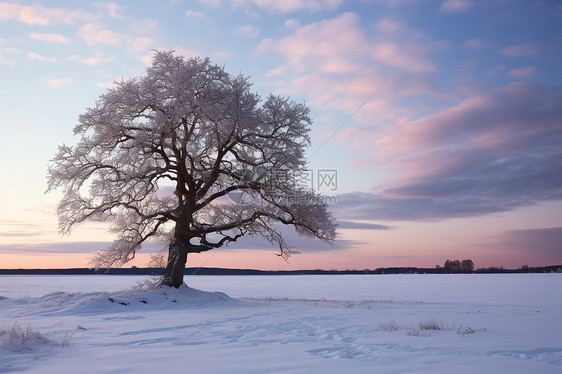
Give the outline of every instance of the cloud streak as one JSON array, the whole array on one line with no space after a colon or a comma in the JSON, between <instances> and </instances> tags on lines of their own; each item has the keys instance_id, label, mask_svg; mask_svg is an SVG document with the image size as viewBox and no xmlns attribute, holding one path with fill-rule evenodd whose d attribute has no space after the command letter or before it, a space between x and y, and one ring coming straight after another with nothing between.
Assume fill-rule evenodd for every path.
<instances>
[{"instance_id":1,"label":"cloud streak","mask_svg":"<svg viewBox=\"0 0 562 374\"><path fill-rule=\"evenodd\" d=\"M338 221L337 223L339 229L372 230L389 230L393 229L393 227L385 225L365 222L347 221Z\"/></svg>"},{"instance_id":2,"label":"cloud streak","mask_svg":"<svg viewBox=\"0 0 562 374\"><path fill-rule=\"evenodd\" d=\"M29 59L43 61L54 63L58 62L57 61L56 58L52 57L53 56L47 57L43 56L39 54L32 52L28 52L27 55Z\"/></svg>"},{"instance_id":3,"label":"cloud streak","mask_svg":"<svg viewBox=\"0 0 562 374\"><path fill-rule=\"evenodd\" d=\"M336 217L346 220L406 221L434 221L452 218L477 216L510 210L518 206L518 203L506 206L494 201L490 201L484 198L470 196L454 198L438 198L391 197L371 192L354 192L337 195L337 203L329 207Z\"/></svg>"},{"instance_id":4,"label":"cloud streak","mask_svg":"<svg viewBox=\"0 0 562 374\"><path fill-rule=\"evenodd\" d=\"M47 33L30 33L29 36L32 39L51 43L62 44L68 44L70 43L70 39L69 39L64 36L59 34Z\"/></svg>"},{"instance_id":5,"label":"cloud streak","mask_svg":"<svg viewBox=\"0 0 562 374\"><path fill-rule=\"evenodd\" d=\"M277 12L288 13L303 10L314 11L327 10L325 9L333 10L340 6L344 2L341 0L286 0L282 1L274 0L239 0L232 2L226 2L235 7L243 6L248 7L253 6L272 12ZM226 1L216 0L204 0L202 1L217 6L222 5Z\"/></svg>"},{"instance_id":6,"label":"cloud streak","mask_svg":"<svg viewBox=\"0 0 562 374\"><path fill-rule=\"evenodd\" d=\"M508 76L516 78L520 78L529 76L535 74L537 70L534 67L530 66L529 66L521 68L515 69L510 70L507 74Z\"/></svg>"},{"instance_id":7,"label":"cloud streak","mask_svg":"<svg viewBox=\"0 0 562 374\"><path fill-rule=\"evenodd\" d=\"M465 0L445 0L440 6L440 11L447 13L457 13L464 12L471 8L473 5L471 1Z\"/></svg>"},{"instance_id":8,"label":"cloud streak","mask_svg":"<svg viewBox=\"0 0 562 374\"><path fill-rule=\"evenodd\" d=\"M92 254L97 251L107 249L111 244L111 242L89 241L81 241L79 242L66 242L44 243L36 243L26 244L22 243L14 244L0 244L0 253L23 253L28 254L39 253L65 254L76 253L87 253ZM144 242L142 252L147 252L147 253L160 251L163 245L164 244L150 242L145 244Z\"/></svg>"},{"instance_id":9,"label":"cloud streak","mask_svg":"<svg viewBox=\"0 0 562 374\"><path fill-rule=\"evenodd\" d=\"M48 8L36 3L30 6L20 4L11 2L0 2L0 20L13 20L25 23L29 25L50 25L56 23L62 23L71 24L77 21L91 19L95 17L92 14L83 10L71 10L60 8Z\"/></svg>"},{"instance_id":10,"label":"cloud streak","mask_svg":"<svg viewBox=\"0 0 562 374\"><path fill-rule=\"evenodd\" d=\"M45 78L44 81L52 88L60 88L64 86L70 85L74 83L74 79L71 77L67 77L63 78Z\"/></svg>"},{"instance_id":11,"label":"cloud streak","mask_svg":"<svg viewBox=\"0 0 562 374\"><path fill-rule=\"evenodd\" d=\"M507 47L502 49L501 52L504 56L513 58L522 57L533 57L538 55L542 52L543 48L543 44L536 42L532 42L528 43L520 44Z\"/></svg>"},{"instance_id":12,"label":"cloud streak","mask_svg":"<svg viewBox=\"0 0 562 374\"><path fill-rule=\"evenodd\" d=\"M562 141L562 87L539 86L519 82L491 89L485 94L474 95L451 107L413 121L405 121L388 129L381 138L356 139L356 145L367 148L376 143L374 156L379 163L393 166L396 177L376 187L372 193L343 194L337 197L336 209L343 219L395 219L404 220L441 219L453 217L472 216L505 211L543 201L562 198L562 154L559 149Z\"/></svg>"},{"instance_id":13,"label":"cloud streak","mask_svg":"<svg viewBox=\"0 0 562 374\"><path fill-rule=\"evenodd\" d=\"M78 31L78 36L84 40L88 45L92 46L98 44L108 44L115 45L119 44L121 39L119 34L105 28L103 24L95 23L89 23L82 26Z\"/></svg>"},{"instance_id":14,"label":"cloud streak","mask_svg":"<svg viewBox=\"0 0 562 374\"><path fill-rule=\"evenodd\" d=\"M92 65L97 65L101 63L107 63L113 61L114 61L114 57L111 56L107 57L101 52L95 52L94 56L93 57L83 58L77 55L73 55L69 57L70 62L71 61L78 62L83 64Z\"/></svg>"}]
</instances>

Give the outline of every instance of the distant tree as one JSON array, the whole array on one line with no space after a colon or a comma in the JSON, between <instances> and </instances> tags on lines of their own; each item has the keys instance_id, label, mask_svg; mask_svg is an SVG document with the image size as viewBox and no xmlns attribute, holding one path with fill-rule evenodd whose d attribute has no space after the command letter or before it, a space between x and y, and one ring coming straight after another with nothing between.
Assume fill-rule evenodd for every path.
<instances>
[{"instance_id":1,"label":"distant tree","mask_svg":"<svg viewBox=\"0 0 562 374\"><path fill-rule=\"evenodd\" d=\"M472 273L474 269L474 265L473 261L469 259L466 259L461 262L461 269L463 273Z\"/></svg>"},{"instance_id":2,"label":"distant tree","mask_svg":"<svg viewBox=\"0 0 562 374\"><path fill-rule=\"evenodd\" d=\"M459 260L456 260L452 261L452 273L460 273L462 268L461 267L461 262Z\"/></svg>"},{"instance_id":3,"label":"distant tree","mask_svg":"<svg viewBox=\"0 0 562 374\"><path fill-rule=\"evenodd\" d=\"M308 132L311 121L308 107L271 94L264 102L251 89L247 76L230 76L222 67L213 64L207 59L192 58L186 59L171 52L157 51L152 64L144 76L119 82L99 98L95 106L81 115L73 133L81 137L75 146L62 145L51 163L48 173L48 191L60 188L65 193L57 209L61 232L67 234L78 224L85 221L110 221L117 238L111 247L98 253L92 261L96 268L120 266L130 261L148 239L169 241L168 254L163 284L176 287L181 286L188 254L211 250L248 236L261 236L279 247L280 255L286 257L292 253L279 230L279 225L292 225L299 234L333 243L336 226L321 196L287 182L306 168L305 151L310 142Z\"/></svg>"},{"instance_id":4,"label":"distant tree","mask_svg":"<svg viewBox=\"0 0 562 374\"><path fill-rule=\"evenodd\" d=\"M445 273L452 273L453 266L451 261L448 259L447 259L444 264L443 269Z\"/></svg>"},{"instance_id":5,"label":"distant tree","mask_svg":"<svg viewBox=\"0 0 562 374\"><path fill-rule=\"evenodd\" d=\"M461 264L459 260L454 260L452 261L448 259L448 260L445 261L444 265L444 269L446 273L459 273L461 268Z\"/></svg>"},{"instance_id":6,"label":"distant tree","mask_svg":"<svg viewBox=\"0 0 562 374\"><path fill-rule=\"evenodd\" d=\"M456 260L451 261L449 259L444 262L443 271L446 273L471 273L474 269L474 265L471 259L467 259L462 261Z\"/></svg>"}]
</instances>

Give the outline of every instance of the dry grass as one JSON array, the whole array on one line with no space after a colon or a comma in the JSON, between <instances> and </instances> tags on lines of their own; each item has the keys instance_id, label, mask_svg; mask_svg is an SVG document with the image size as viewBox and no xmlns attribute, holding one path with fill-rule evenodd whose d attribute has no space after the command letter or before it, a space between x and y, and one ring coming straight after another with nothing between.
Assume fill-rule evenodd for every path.
<instances>
[{"instance_id":1,"label":"dry grass","mask_svg":"<svg viewBox=\"0 0 562 374\"><path fill-rule=\"evenodd\" d=\"M464 336L474 334L477 332L481 332L486 331L486 328L482 327L481 328L476 330L469 327L463 328L462 326L457 330L457 334L464 337Z\"/></svg>"},{"instance_id":2,"label":"dry grass","mask_svg":"<svg viewBox=\"0 0 562 374\"><path fill-rule=\"evenodd\" d=\"M454 330L455 328L454 324L450 326L451 325L445 325L442 320L433 318L429 318L428 320L418 322L418 326L419 330L425 331L434 330L438 331L439 330Z\"/></svg>"},{"instance_id":3,"label":"dry grass","mask_svg":"<svg viewBox=\"0 0 562 374\"><path fill-rule=\"evenodd\" d=\"M410 327L406 329L405 334L409 336L427 336L432 331L447 331L456 330L455 325L453 324L444 323L442 320L438 319L432 317L422 321L418 322L417 327Z\"/></svg>"},{"instance_id":4,"label":"dry grass","mask_svg":"<svg viewBox=\"0 0 562 374\"><path fill-rule=\"evenodd\" d=\"M420 330L411 328L407 328L405 331L405 335L410 336L420 336Z\"/></svg>"},{"instance_id":5,"label":"dry grass","mask_svg":"<svg viewBox=\"0 0 562 374\"><path fill-rule=\"evenodd\" d=\"M430 336L432 331L452 331L456 330L456 333L462 337L480 332L486 331L486 328L475 329L468 327L464 327L461 325L457 330L454 324L445 323L440 319L432 317L416 323L418 324L413 326L411 325L404 329L406 336ZM401 330L397 322L393 319L385 322L380 322L378 325L380 329L391 332Z\"/></svg>"},{"instance_id":6,"label":"dry grass","mask_svg":"<svg viewBox=\"0 0 562 374\"><path fill-rule=\"evenodd\" d=\"M14 352L18 352L26 350L31 350L31 347L36 344L52 345L52 342L38 331L30 326L23 328L16 322L10 327L0 326L0 348Z\"/></svg>"},{"instance_id":7,"label":"dry grass","mask_svg":"<svg viewBox=\"0 0 562 374\"><path fill-rule=\"evenodd\" d=\"M60 338L49 338L34 328L29 325L23 329L16 321L11 327L0 326L0 349L6 350L14 352L30 351L39 346L67 347L69 343L77 329L78 330L87 330L79 324L76 329Z\"/></svg>"},{"instance_id":8,"label":"dry grass","mask_svg":"<svg viewBox=\"0 0 562 374\"><path fill-rule=\"evenodd\" d=\"M382 329L386 331L396 331L400 329L397 323L394 319L392 319L387 322L380 322L378 326Z\"/></svg>"}]
</instances>

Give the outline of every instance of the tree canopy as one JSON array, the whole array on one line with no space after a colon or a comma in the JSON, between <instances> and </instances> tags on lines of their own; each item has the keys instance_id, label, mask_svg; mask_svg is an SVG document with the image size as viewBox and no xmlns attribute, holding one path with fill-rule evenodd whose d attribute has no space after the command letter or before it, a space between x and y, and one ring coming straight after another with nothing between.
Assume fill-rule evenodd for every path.
<instances>
[{"instance_id":1,"label":"tree canopy","mask_svg":"<svg viewBox=\"0 0 562 374\"><path fill-rule=\"evenodd\" d=\"M152 64L143 76L118 82L98 99L95 105L80 116L73 133L80 138L74 146L62 145L48 168L48 190L62 189L63 195L57 210L61 232L67 234L78 224L85 221L112 221L111 229L117 236L111 247L97 253L93 261L94 267L103 268L123 265L132 259L147 240L167 241L169 245L168 261L164 283L178 287L181 283L187 254L217 248L246 236L260 235L279 248L279 254L286 257L292 252L279 230L279 225L292 225L300 235L318 238L332 244L336 234L336 224L321 196L292 182L295 177L306 169L305 150L310 145L309 130L311 120L307 106L273 94L263 100L252 91L248 77L231 75L208 59L181 57L170 51L156 51Z\"/></svg>"}]
</instances>

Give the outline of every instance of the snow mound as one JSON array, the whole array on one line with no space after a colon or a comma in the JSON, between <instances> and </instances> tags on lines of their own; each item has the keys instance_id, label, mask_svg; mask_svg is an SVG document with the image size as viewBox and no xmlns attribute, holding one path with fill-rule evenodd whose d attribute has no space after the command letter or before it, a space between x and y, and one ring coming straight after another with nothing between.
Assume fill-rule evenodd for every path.
<instances>
[{"instance_id":1,"label":"snow mound","mask_svg":"<svg viewBox=\"0 0 562 374\"><path fill-rule=\"evenodd\" d=\"M169 309L173 308L182 309L213 306L228 303L236 303L236 300L221 292L208 292L194 289L184 285L177 289L172 287L163 286L152 289L148 289L139 287L119 292L83 295L80 300L71 307L69 311L87 313L97 313L101 311L129 311L137 309L143 310L164 308Z\"/></svg>"},{"instance_id":2,"label":"snow mound","mask_svg":"<svg viewBox=\"0 0 562 374\"><path fill-rule=\"evenodd\" d=\"M146 311L164 309L184 309L206 307L218 305L242 303L242 301L236 300L221 292L209 292L190 288L184 284L178 289L171 287L163 286L149 289L143 285L126 290L115 292L77 293L53 292L38 298L13 299L9 300L14 304L21 306L20 315L29 315L40 314L45 315L96 314L142 310Z\"/></svg>"}]
</instances>

